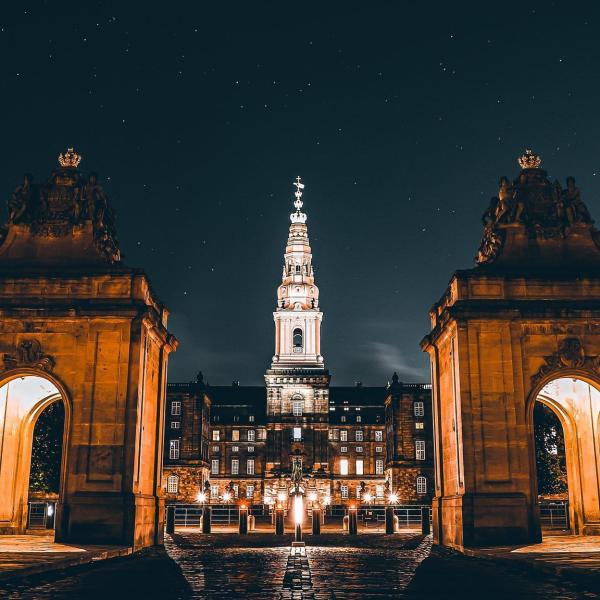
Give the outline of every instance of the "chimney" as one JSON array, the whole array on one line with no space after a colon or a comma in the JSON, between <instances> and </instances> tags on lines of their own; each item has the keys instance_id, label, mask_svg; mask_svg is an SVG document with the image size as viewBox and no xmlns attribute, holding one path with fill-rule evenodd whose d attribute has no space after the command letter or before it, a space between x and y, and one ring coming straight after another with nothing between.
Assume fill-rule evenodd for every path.
<instances>
[{"instance_id":1,"label":"chimney","mask_svg":"<svg viewBox=\"0 0 600 600\"><path fill-rule=\"evenodd\" d=\"M361 381L356 381L355 383L355 387L359 388L363 386L363 382Z\"/></svg>"},{"instance_id":2,"label":"chimney","mask_svg":"<svg viewBox=\"0 0 600 600\"><path fill-rule=\"evenodd\" d=\"M232 383L232 387L239 387L239 380L233 380Z\"/></svg>"}]
</instances>

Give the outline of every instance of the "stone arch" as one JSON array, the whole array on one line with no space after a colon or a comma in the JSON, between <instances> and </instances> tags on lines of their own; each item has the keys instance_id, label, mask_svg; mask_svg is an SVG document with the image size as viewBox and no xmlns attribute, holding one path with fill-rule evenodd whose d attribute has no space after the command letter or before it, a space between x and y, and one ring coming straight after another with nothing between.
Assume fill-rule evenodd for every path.
<instances>
[{"instance_id":1,"label":"stone arch","mask_svg":"<svg viewBox=\"0 0 600 600\"><path fill-rule=\"evenodd\" d=\"M570 369L560 369L549 373L535 385L527 400L526 413L530 446L530 456L533 460L532 494L532 498L537 498L537 475L535 465L535 457L533 411L536 402L541 402L550 408L557 415L564 432L567 471L570 526L573 534L596 535L600 532L600 439L598 434L600 425L600 379L597 375L586 370ZM548 384L557 383L558 393L547 390ZM566 389L569 384L573 388L570 392Z\"/></svg>"},{"instance_id":2,"label":"stone arch","mask_svg":"<svg viewBox=\"0 0 600 600\"><path fill-rule=\"evenodd\" d=\"M31 368L22 368L7 372L0 377L0 489L4 490L0 496L0 533L24 533L26 529L28 490L34 429L39 416L48 406L59 401L63 403L65 416L63 430L63 442L60 471L59 498L56 517L57 529L60 530L63 502L65 491L72 406L69 395L60 381L55 377L44 371Z\"/></svg>"}]
</instances>

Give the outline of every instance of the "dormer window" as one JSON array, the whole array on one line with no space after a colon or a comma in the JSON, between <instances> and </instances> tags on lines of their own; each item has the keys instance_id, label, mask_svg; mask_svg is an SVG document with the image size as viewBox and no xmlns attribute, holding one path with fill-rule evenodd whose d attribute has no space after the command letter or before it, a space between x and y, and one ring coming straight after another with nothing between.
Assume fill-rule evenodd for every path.
<instances>
[{"instance_id":1,"label":"dormer window","mask_svg":"<svg viewBox=\"0 0 600 600\"><path fill-rule=\"evenodd\" d=\"M302 352L303 348L303 333L300 328L296 328L293 332L293 352Z\"/></svg>"},{"instance_id":2,"label":"dormer window","mask_svg":"<svg viewBox=\"0 0 600 600\"><path fill-rule=\"evenodd\" d=\"M295 270L296 268L296 273L300 273L301 271L301 267L300 265L296 265Z\"/></svg>"}]
</instances>

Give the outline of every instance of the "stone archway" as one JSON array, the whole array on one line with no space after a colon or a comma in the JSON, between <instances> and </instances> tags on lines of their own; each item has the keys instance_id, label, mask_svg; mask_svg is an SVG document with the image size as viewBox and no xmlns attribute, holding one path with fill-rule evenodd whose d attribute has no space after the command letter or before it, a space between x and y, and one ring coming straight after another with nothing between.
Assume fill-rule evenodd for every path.
<instances>
[{"instance_id":1,"label":"stone archway","mask_svg":"<svg viewBox=\"0 0 600 600\"><path fill-rule=\"evenodd\" d=\"M63 432L63 450L61 460L61 471L56 521L61 524L65 477L67 462L65 450L68 446L69 425L71 414L71 405L62 385L47 374L30 370L25 372L7 374L0 381L0 490L0 533L24 533L27 525L27 507L29 479L34 428L40 414L51 404L58 401L62 402L65 410L65 416Z\"/></svg>"},{"instance_id":2,"label":"stone archway","mask_svg":"<svg viewBox=\"0 0 600 600\"><path fill-rule=\"evenodd\" d=\"M432 330L421 342L431 361L435 462L435 495L432 506L434 542L452 547L508 545L541 541L534 452L533 405L546 384L553 380L572 377L595 386L600 382L600 232L595 229L573 178L568 178L566 189L548 179L539 157L528 150L518 161L522 169L516 179L501 178L498 194L483 215L484 237L473 269L456 271L444 296L430 311ZM597 459L598 415L594 416L596 435L586 430L586 449L577 441L583 426L579 404L560 401L545 394L544 400L560 414L570 445L574 500L574 526L579 534L598 533L598 463L594 477L591 462ZM590 480L576 487L584 475Z\"/></svg>"}]
</instances>

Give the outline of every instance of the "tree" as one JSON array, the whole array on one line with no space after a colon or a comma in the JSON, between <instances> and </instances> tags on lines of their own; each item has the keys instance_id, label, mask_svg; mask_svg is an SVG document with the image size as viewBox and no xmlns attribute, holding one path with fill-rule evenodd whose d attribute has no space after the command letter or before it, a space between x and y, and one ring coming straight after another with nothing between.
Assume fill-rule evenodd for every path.
<instances>
[{"instance_id":1,"label":"tree","mask_svg":"<svg viewBox=\"0 0 600 600\"><path fill-rule=\"evenodd\" d=\"M29 483L29 491L36 492L59 493L64 423L64 405L60 400L49 405L39 416L34 428L31 467Z\"/></svg>"},{"instance_id":2,"label":"tree","mask_svg":"<svg viewBox=\"0 0 600 600\"><path fill-rule=\"evenodd\" d=\"M536 402L534 410L535 444L538 485L538 494L545 495L563 494L567 492L567 479L564 436L561 423L555 413L549 408L540 402Z\"/></svg>"}]
</instances>

